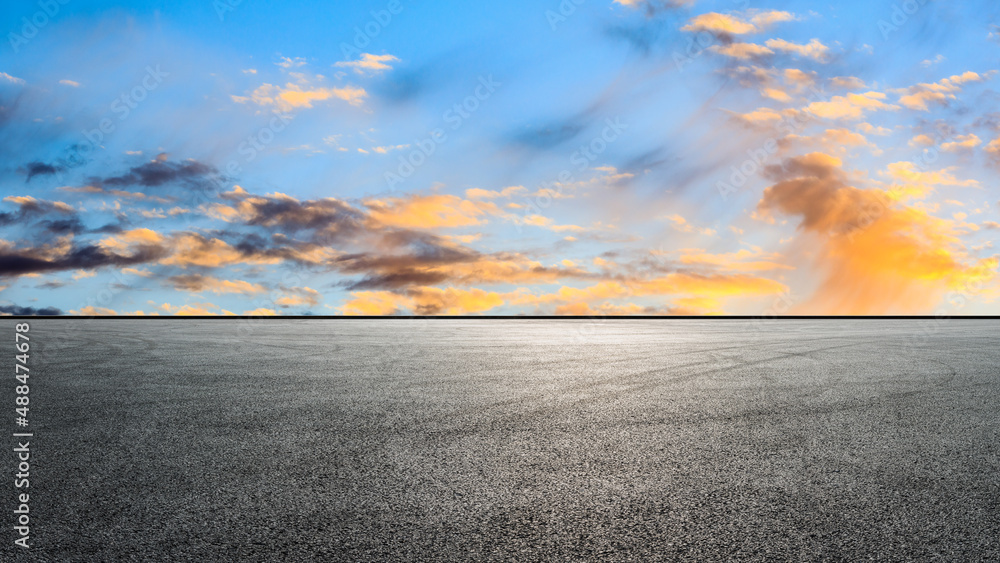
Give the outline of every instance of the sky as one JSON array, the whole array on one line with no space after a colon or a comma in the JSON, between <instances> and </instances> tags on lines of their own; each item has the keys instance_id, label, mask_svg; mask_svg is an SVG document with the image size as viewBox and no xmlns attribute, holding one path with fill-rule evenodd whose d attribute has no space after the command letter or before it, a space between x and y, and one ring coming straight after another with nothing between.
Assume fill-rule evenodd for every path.
<instances>
[{"instance_id":1,"label":"sky","mask_svg":"<svg viewBox=\"0 0 1000 563\"><path fill-rule=\"evenodd\" d=\"M278 3L255 0L191 0L123 3L80 0L45 0L8 6L0 16L0 200L0 313L20 315L749 315L1000 315L998 268L1000 131L1000 5L993 1L609 0L513 0L501 3L383 1Z\"/></svg>"}]
</instances>

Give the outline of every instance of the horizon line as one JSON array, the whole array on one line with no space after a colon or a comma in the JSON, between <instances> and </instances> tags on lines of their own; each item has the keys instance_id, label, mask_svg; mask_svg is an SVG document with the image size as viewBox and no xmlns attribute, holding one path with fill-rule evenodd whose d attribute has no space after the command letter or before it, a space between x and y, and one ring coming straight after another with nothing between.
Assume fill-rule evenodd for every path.
<instances>
[{"instance_id":1,"label":"horizon line","mask_svg":"<svg viewBox=\"0 0 1000 563\"><path fill-rule=\"evenodd\" d=\"M605 320L765 320L769 321L790 320L1000 320L1000 316L994 315L793 315L767 316L726 315L676 316L628 315L594 315L590 316L568 315L419 315L227 315L96 315L92 316L74 315L8 315L1 318L16 320L29 320L48 319L71 320L106 319L113 320L136 319L191 319L195 320L254 319L262 320L269 319L300 320L304 319L327 320L423 320L428 319L457 320Z\"/></svg>"}]
</instances>

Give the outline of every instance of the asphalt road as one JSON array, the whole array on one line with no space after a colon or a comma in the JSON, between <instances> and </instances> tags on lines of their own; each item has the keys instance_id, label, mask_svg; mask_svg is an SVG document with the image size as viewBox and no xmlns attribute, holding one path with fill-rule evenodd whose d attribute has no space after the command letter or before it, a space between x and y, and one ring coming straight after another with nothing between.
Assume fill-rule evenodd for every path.
<instances>
[{"instance_id":1,"label":"asphalt road","mask_svg":"<svg viewBox=\"0 0 1000 563\"><path fill-rule=\"evenodd\" d=\"M1000 561L1000 321L989 321L463 320L371 321L53 320L31 320L31 550L14 547L14 438L6 438L0 498L4 561L763 561ZM13 378L0 395L5 426L13 431ZM13 321L3 321L0 336L13 356Z\"/></svg>"}]
</instances>

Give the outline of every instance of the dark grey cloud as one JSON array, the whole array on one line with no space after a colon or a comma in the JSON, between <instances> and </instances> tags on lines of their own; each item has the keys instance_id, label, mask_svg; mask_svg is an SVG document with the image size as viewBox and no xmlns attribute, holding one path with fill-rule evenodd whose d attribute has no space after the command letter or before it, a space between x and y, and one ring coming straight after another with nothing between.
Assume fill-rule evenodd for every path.
<instances>
[{"instance_id":1,"label":"dark grey cloud","mask_svg":"<svg viewBox=\"0 0 1000 563\"><path fill-rule=\"evenodd\" d=\"M272 227L286 233L293 233L303 230L311 230L322 229L328 235L342 235L357 232L362 226L365 215L345 202L331 199L299 201L276 198L254 198L249 204L252 214L246 221L247 225Z\"/></svg>"},{"instance_id":2,"label":"dark grey cloud","mask_svg":"<svg viewBox=\"0 0 1000 563\"><path fill-rule=\"evenodd\" d=\"M24 168L24 172L26 175L26 183L31 181L33 177L40 176L53 175L65 170L65 166L48 164L39 161L35 161L27 164Z\"/></svg>"},{"instance_id":3,"label":"dark grey cloud","mask_svg":"<svg viewBox=\"0 0 1000 563\"><path fill-rule=\"evenodd\" d=\"M169 184L180 183L188 187L195 187L201 189L206 189L214 185L219 173L213 166L189 159L181 162L170 162L166 154L161 154L154 160L132 168L126 174L104 178L94 177L89 180L91 184L102 187L107 186L116 188L129 187L161 187Z\"/></svg>"},{"instance_id":4,"label":"dark grey cloud","mask_svg":"<svg viewBox=\"0 0 1000 563\"><path fill-rule=\"evenodd\" d=\"M55 235L79 234L87 231L86 227L78 216L75 215L71 218L67 219L42 221L38 223L38 226Z\"/></svg>"},{"instance_id":5,"label":"dark grey cloud","mask_svg":"<svg viewBox=\"0 0 1000 563\"><path fill-rule=\"evenodd\" d=\"M53 307L38 308L13 305L0 305L0 313L17 316L53 316L62 315L63 311L57 308Z\"/></svg>"},{"instance_id":6,"label":"dark grey cloud","mask_svg":"<svg viewBox=\"0 0 1000 563\"><path fill-rule=\"evenodd\" d=\"M33 273L40 273L80 269L91 270L109 266L124 267L156 261L166 256L168 250L159 246L147 245L139 246L132 255L120 255L94 245L82 245L74 248L66 254L58 257L49 257L44 249L31 248L0 253L0 276L14 276Z\"/></svg>"}]
</instances>

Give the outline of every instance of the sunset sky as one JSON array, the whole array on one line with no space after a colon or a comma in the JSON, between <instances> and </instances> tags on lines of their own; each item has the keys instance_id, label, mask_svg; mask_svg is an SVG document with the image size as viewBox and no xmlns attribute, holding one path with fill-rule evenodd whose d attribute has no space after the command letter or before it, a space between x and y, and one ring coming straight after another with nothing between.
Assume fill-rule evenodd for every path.
<instances>
[{"instance_id":1,"label":"sunset sky","mask_svg":"<svg viewBox=\"0 0 1000 563\"><path fill-rule=\"evenodd\" d=\"M135 315L414 315L709 315L1000 315L997 238L1000 233L1000 26L1000 4L991 0L956 2L645 0L269 2L254 0L190 0L120 4L82 0L8 4L0 17L0 167L0 312L8 314Z\"/></svg>"}]
</instances>

